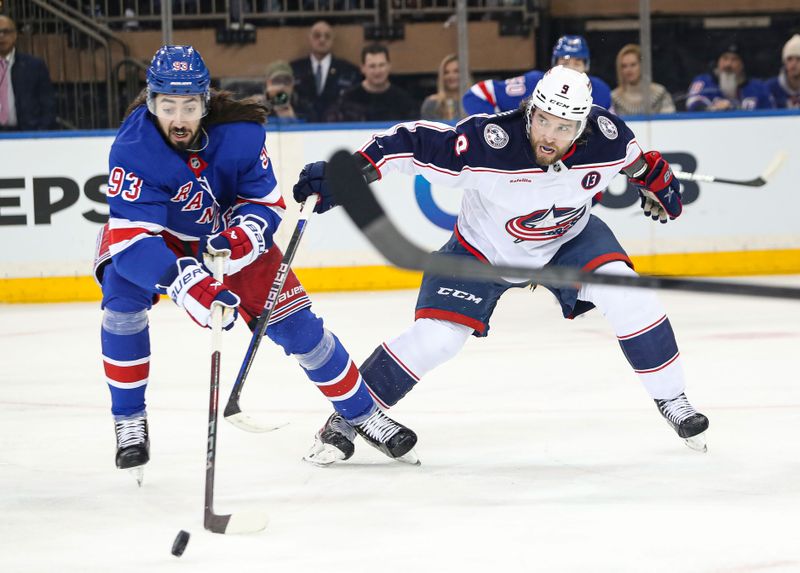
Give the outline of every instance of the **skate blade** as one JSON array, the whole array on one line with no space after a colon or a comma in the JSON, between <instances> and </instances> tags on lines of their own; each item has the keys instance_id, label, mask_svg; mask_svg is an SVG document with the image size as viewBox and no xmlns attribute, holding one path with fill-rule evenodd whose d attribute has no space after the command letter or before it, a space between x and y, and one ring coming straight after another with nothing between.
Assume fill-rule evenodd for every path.
<instances>
[{"instance_id":1,"label":"skate blade","mask_svg":"<svg viewBox=\"0 0 800 573\"><path fill-rule=\"evenodd\" d=\"M303 458L303 460L319 467L325 467L345 459L344 453L334 446L320 442L315 442L311 449Z\"/></svg>"},{"instance_id":2,"label":"skate blade","mask_svg":"<svg viewBox=\"0 0 800 573\"><path fill-rule=\"evenodd\" d=\"M686 444L690 449L703 453L707 453L707 446L706 441L705 432L701 432L701 433L689 438L685 438L684 440Z\"/></svg>"},{"instance_id":3,"label":"skate blade","mask_svg":"<svg viewBox=\"0 0 800 573\"><path fill-rule=\"evenodd\" d=\"M129 468L128 471L134 478L137 482L138 486L141 487L143 482L143 470L144 466L138 466L133 468Z\"/></svg>"},{"instance_id":4,"label":"skate blade","mask_svg":"<svg viewBox=\"0 0 800 573\"><path fill-rule=\"evenodd\" d=\"M394 459L403 463L412 465L417 466L421 465L421 462L414 449L412 449L404 455Z\"/></svg>"}]
</instances>

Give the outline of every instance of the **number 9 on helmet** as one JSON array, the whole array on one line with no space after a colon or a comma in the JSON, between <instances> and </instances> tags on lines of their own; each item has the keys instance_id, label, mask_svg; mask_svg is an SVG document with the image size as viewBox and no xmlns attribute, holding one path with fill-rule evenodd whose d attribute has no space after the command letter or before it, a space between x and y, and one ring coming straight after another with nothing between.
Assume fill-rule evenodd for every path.
<instances>
[{"instance_id":1,"label":"number 9 on helmet","mask_svg":"<svg viewBox=\"0 0 800 573\"><path fill-rule=\"evenodd\" d=\"M586 74L563 66L556 66L548 71L536 85L532 94L529 98L525 109L527 126L529 133L534 107L558 117L579 122L573 142L578 138L586 126L587 119L593 105L591 82Z\"/></svg>"},{"instance_id":2,"label":"number 9 on helmet","mask_svg":"<svg viewBox=\"0 0 800 573\"><path fill-rule=\"evenodd\" d=\"M210 74L201 56L192 46L164 45L155 54L147 71L147 105L150 112L156 115L155 106L155 94L169 94L179 96L188 96L197 95L201 96L202 106L202 116L207 115L210 96Z\"/></svg>"}]
</instances>

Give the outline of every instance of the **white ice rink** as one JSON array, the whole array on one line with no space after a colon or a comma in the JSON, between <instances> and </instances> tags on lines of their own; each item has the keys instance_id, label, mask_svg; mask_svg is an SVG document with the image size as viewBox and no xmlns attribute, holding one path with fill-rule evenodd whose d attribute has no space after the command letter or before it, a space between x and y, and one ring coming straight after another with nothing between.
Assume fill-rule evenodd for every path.
<instances>
[{"instance_id":1,"label":"white ice rink","mask_svg":"<svg viewBox=\"0 0 800 573\"><path fill-rule=\"evenodd\" d=\"M249 434L221 422L215 509L221 513L263 507L272 519L263 533L222 537L202 530L210 332L199 329L167 300L151 312L152 364L148 401L152 449L143 487L114 466L114 435L99 354L98 304L1 306L0 433L0 572L138 572L401 573L454 572L798 572L800 562L800 302L687 294L662 294L678 339L689 381L687 396L711 419L707 455L691 452L665 423L631 371L600 313L565 322L549 293L511 291L497 308L488 339L470 340L461 355L429 376L391 412L419 434L420 468L392 462L360 441L352 460L323 470L300 461L330 407L293 362L268 341L262 347L244 391L241 407L254 417L289 424L272 434ZM360 363L380 341L398 334L412 319L416 291L315 295L315 308ZM250 335L239 325L224 338L222 396L223 405ZM169 554L173 539L181 528L193 534L182 558ZM800 276L750 280L800 286Z\"/></svg>"}]
</instances>

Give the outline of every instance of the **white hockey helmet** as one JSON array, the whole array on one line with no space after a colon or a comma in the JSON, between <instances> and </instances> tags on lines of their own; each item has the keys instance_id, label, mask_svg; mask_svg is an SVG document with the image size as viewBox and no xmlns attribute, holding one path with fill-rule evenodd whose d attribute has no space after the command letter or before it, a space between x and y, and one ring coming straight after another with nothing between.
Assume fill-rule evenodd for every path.
<instances>
[{"instance_id":1,"label":"white hockey helmet","mask_svg":"<svg viewBox=\"0 0 800 573\"><path fill-rule=\"evenodd\" d=\"M526 107L526 115L527 125L529 131L534 107L550 114L579 122L578 129L574 140L578 138L586 126L586 122L593 103L591 81L586 74L561 65L550 68L536 85Z\"/></svg>"}]
</instances>

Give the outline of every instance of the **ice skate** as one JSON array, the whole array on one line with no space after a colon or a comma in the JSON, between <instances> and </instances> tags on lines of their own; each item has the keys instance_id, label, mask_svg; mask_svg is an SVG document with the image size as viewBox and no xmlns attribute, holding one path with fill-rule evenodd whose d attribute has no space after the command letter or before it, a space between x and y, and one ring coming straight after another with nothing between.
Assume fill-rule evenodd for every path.
<instances>
[{"instance_id":1,"label":"ice skate","mask_svg":"<svg viewBox=\"0 0 800 573\"><path fill-rule=\"evenodd\" d=\"M319 466L325 466L349 459L354 453L354 443L356 432L352 425L347 422L338 412L334 412L327 420L321 429L316 433L314 443L309 451L303 458L306 461Z\"/></svg>"},{"instance_id":2,"label":"ice skate","mask_svg":"<svg viewBox=\"0 0 800 573\"><path fill-rule=\"evenodd\" d=\"M134 477L141 488L143 478L143 467L149 460L149 435L146 414L142 413L134 416L119 419L115 421L115 429L117 445L116 458L116 466L121 469L127 469Z\"/></svg>"},{"instance_id":3,"label":"ice skate","mask_svg":"<svg viewBox=\"0 0 800 573\"><path fill-rule=\"evenodd\" d=\"M419 465L420 461L413 449L417 441L417 436L413 431L390 418L381 409L376 409L374 413L361 423L354 426L359 435L371 445L393 459L414 465Z\"/></svg>"},{"instance_id":4,"label":"ice skate","mask_svg":"<svg viewBox=\"0 0 800 573\"><path fill-rule=\"evenodd\" d=\"M683 393L674 398L669 400L655 399L659 411L678 434L691 449L705 453L707 449L705 433L709 426L709 422L706 416L696 411Z\"/></svg>"}]
</instances>

